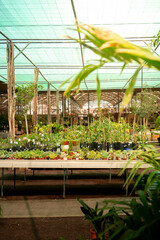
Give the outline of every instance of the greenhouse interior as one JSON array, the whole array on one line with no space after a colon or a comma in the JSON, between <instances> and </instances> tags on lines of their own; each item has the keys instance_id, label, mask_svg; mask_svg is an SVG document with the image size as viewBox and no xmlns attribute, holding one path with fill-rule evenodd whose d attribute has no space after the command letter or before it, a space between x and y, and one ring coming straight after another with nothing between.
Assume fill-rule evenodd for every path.
<instances>
[{"instance_id":1,"label":"greenhouse interior","mask_svg":"<svg viewBox=\"0 0 160 240\"><path fill-rule=\"evenodd\" d=\"M111 1L105 0L22 0L0 0L0 7L0 176L1 180L0 193L0 233L4 239L25 240L90 239L101 240L158 239L160 220L160 19L160 0L115 0Z\"/></svg>"}]
</instances>

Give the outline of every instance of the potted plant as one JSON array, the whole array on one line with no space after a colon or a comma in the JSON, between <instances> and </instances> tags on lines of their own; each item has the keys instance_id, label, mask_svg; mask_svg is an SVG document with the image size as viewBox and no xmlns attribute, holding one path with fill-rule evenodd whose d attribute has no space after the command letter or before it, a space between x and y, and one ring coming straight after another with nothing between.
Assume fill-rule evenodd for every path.
<instances>
[{"instance_id":1,"label":"potted plant","mask_svg":"<svg viewBox=\"0 0 160 240\"><path fill-rule=\"evenodd\" d=\"M96 160L100 160L101 158L101 152L98 152L97 150L95 158Z\"/></svg>"},{"instance_id":2,"label":"potted plant","mask_svg":"<svg viewBox=\"0 0 160 240\"><path fill-rule=\"evenodd\" d=\"M122 154L121 150L117 150L116 152L115 150L115 154L116 160L120 160L122 156Z\"/></svg>"},{"instance_id":3,"label":"potted plant","mask_svg":"<svg viewBox=\"0 0 160 240\"><path fill-rule=\"evenodd\" d=\"M106 213L105 215L103 209L99 209L98 207L98 203L96 203L96 205L94 209L90 207L80 199L79 198L77 199L82 206L81 207L80 206L81 210L85 216L85 219L89 220L93 224L93 228L91 229L90 230L92 239L96 240L96 239L100 240L104 240L108 239L108 235L106 229L106 218L108 217Z\"/></svg>"},{"instance_id":4,"label":"potted plant","mask_svg":"<svg viewBox=\"0 0 160 240\"><path fill-rule=\"evenodd\" d=\"M0 150L0 159L4 159L8 158L8 154L7 150Z\"/></svg>"},{"instance_id":5,"label":"potted plant","mask_svg":"<svg viewBox=\"0 0 160 240\"><path fill-rule=\"evenodd\" d=\"M56 158L57 160L59 156L58 153L50 152L49 154L49 158L55 160Z\"/></svg>"},{"instance_id":6,"label":"potted plant","mask_svg":"<svg viewBox=\"0 0 160 240\"><path fill-rule=\"evenodd\" d=\"M108 158L108 152L103 150L101 152L101 156L103 160L107 160Z\"/></svg>"},{"instance_id":7,"label":"potted plant","mask_svg":"<svg viewBox=\"0 0 160 240\"><path fill-rule=\"evenodd\" d=\"M87 156L87 158L91 160L91 159L95 159L96 155L96 151L92 150L90 151L88 151Z\"/></svg>"},{"instance_id":8,"label":"potted plant","mask_svg":"<svg viewBox=\"0 0 160 240\"><path fill-rule=\"evenodd\" d=\"M75 158L80 158L78 159L83 160L85 157L86 156L84 151L83 150L79 150L78 152L77 150L77 157ZM88 149L88 148L87 147L87 149Z\"/></svg>"},{"instance_id":9,"label":"potted plant","mask_svg":"<svg viewBox=\"0 0 160 240\"><path fill-rule=\"evenodd\" d=\"M108 160L114 160L115 154L113 149L110 149L108 153Z\"/></svg>"},{"instance_id":10,"label":"potted plant","mask_svg":"<svg viewBox=\"0 0 160 240\"><path fill-rule=\"evenodd\" d=\"M127 150L123 150L122 153L122 160L127 160L128 156L127 154Z\"/></svg>"}]
</instances>

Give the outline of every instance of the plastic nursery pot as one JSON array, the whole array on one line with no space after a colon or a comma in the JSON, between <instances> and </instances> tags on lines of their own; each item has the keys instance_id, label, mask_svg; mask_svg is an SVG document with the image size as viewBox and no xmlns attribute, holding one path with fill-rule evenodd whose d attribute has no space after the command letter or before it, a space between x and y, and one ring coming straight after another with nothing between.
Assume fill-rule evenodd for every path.
<instances>
[{"instance_id":1,"label":"plastic nursery pot","mask_svg":"<svg viewBox=\"0 0 160 240\"><path fill-rule=\"evenodd\" d=\"M69 141L65 141L64 140L63 145L69 145Z\"/></svg>"},{"instance_id":2,"label":"plastic nursery pot","mask_svg":"<svg viewBox=\"0 0 160 240\"><path fill-rule=\"evenodd\" d=\"M91 235L91 240L96 240L97 239L97 235L94 229L92 229L94 228L90 229Z\"/></svg>"},{"instance_id":3,"label":"plastic nursery pot","mask_svg":"<svg viewBox=\"0 0 160 240\"><path fill-rule=\"evenodd\" d=\"M107 151L110 151L108 150L113 149L113 143L107 142Z\"/></svg>"}]
</instances>

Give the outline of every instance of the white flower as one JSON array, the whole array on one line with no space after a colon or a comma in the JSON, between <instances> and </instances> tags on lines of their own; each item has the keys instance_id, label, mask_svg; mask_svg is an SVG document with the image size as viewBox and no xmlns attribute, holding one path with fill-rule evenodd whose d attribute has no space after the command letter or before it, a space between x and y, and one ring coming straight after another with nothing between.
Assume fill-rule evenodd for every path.
<instances>
[{"instance_id":1,"label":"white flower","mask_svg":"<svg viewBox=\"0 0 160 240\"><path fill-rule=\"evenodd\" d=\"M14 142L14 144L18 144L18 142Z\"/></svg>"},{"instance_id":2,"label":"white flower","mask_svg":"<svg viewBox=\"0 0 160 240\"><path fill-rule=\"evenodd\" d=\"M14 141L10 140L10 144L14 143L12 142Z\"/></svg>"},{"instance_id":3,"label":"white flower","mask_svg":"<svg viewBox=\"0 0 160 240\"><path fill-rule=\"evenodd\" d=\"M28 139L28 142L30 142L30 139Z\"/></svg>"},{"instance_id":4,"label":"white flower","mask_svg":"<svg viewBox=\"0 0 160 240\"><path fill-rule=\"evenodd\" d=\"M18 140L21 141L20 137Z\"/></svg>"},{"instance_id":5,"label":"white flower","mask_svg":"<svg viewBox=\"0 0 160 240\"><path fill-rule=\"evenodd\" d=\"M24 137L23 140L26 140L28 138Z\"/></svg>"},{"instance_id":6,"label":"white flower","mask_svg":"<svg viewBox=\"0 0 160 240\"><path fill-rule=\"evenodd\" d=\"M42 138L44 135L45 134L42 134Z\"/></svg>"}]
</instances>

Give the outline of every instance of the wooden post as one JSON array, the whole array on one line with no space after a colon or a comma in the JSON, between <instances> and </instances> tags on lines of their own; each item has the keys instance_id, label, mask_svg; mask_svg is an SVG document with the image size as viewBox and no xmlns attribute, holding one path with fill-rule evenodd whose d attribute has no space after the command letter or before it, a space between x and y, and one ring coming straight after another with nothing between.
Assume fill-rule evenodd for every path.
<instances>
[{"instance_id":1,"label":"wooden post","mask_svg":"<svg viewBox=\"0 0 160 240\"><path fill-rule=\"evenodd\" d=\"M48 83L48 87L47 96L47 105L48 119L48 124L52 123L51 122L51 102L50 89L50 83Z\"/></svg>"},{"instance_id":2,"label":"wooden post","mask_svg":"<svg viewBox=\"0 0 160 240\"><path fill-rule=\"evenodd\" d=\"M15 135L15 77L14 60L14 44L11 42L7 40L7 82L8 100L8 112L9 130L9 135L10 137L14 137Z\"/></svg>"},{"instance_id":3,"label":"wooden post","mask_svg":"<svg viewBox=\"0 0 160 240\"><path fill-rule=\"evenodd\" d=\"M56 96L56 102L57 116L57 122L59 125L59 119L60 121L59 114L59 91L57 91Z\"/></svg>"},{"instance_id":4,"label":"wooden post","mask_svg":"<svg viewBox=\"0 0 160 240\"><path fill-rule=\"evenodd\" d=\"M63 92L61 96L62 96L62 123L64 126L64 104L65 98L64 100Z\"/></svg>"},{"instance_id":5,"label":"wooden post","mask_svg":"<svg viewBox=\"0 0 160 240\"><path fill-rule=\"evenodd\" d=\"M34 70L34 79L35 87L34 91L33 106L33 126L36 126L38 122L37 112L38 96L38 78L39 70L40 69L36 68Z\"/></svg>"},{"instance_id":6,"label":"wooden post","mask_svg":"<svg viewBox=\"0 0 160 240\"><path fill-rule=\"evenodd\" d=\"M90 111L89 100L89 92L88 95L88 127L89 125L89 115Z\"/></svg>"},{"instance_id":7,"label":"wooden post","mask_svg":"<svg viewBox=\"0 0 160 240\"><path fill-rule=\"evenodd\" d=\"M68 97L68 124L69 122L69 101L70 99Z\"/></svg>"}]
</instances>

